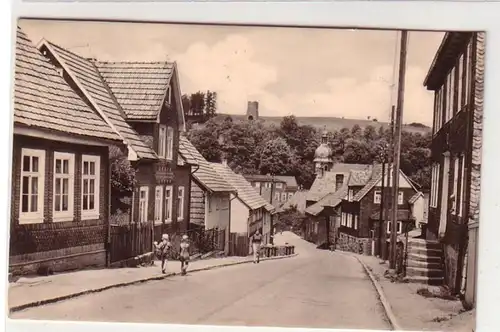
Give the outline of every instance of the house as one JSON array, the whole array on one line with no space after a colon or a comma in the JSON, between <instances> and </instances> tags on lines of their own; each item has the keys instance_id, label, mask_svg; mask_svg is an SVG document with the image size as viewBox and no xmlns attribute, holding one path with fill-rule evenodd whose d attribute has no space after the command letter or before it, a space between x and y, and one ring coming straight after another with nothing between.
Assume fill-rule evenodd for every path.
<instances>
[{"instance_id":1,"label":"house","mask_svg":"<svg viewBox=\"0 0 500 332\"><path fill-rule=\"evenodd\" d=\"M484 70L484 33L460 32L450 32L445 35L427 75L424 84L428 90L433 91L435 95L432 140L432 176L426 239L430 241L437 240L443 245L446 276L445 281L446 285L455 292L463 295L467 306L472 307L476 304L477 250L479 219L480 175L481 159L483 108Z\"/></svg>"},{"instance_id":2,"label":"house","mask_svg":"<svg viewBox=\"0 0 500 332\"><path fill-rule=\"evenodd\" d=\"M276 206L283 204L291 198L298 189L298 185L295 176L286 176L278 175L274 176L268 175L244 175L245 179L251 183L256 189L267 201Z\"/></svg>"},{"instance_id":3,"label":"house","mask_svg":"<svg viewBox=\"0 0 500 332\"><path fill-rule=\"evenodd\" d=\"M185 129L185 125L177 67L176 63L164 62L104 62L86 58L43 39L38 47L44 56L59 70L66 81L86 102L127 144L127 157L136 172L136 184L133 191L130 223L152 224L154 237L157 241L163 232L186 232L189 227L190 210L191 174L195 162L179 156L179 136Z\"/></svg>"},{"instance_id":4,"label":"house","mask_svg":"<svg viewBox=\"0 0 500 332\"><path fill-rule=\"evenodd\" d=\"M49 269L55 272L90 266L102 267L107 265L107 250L108 242L110 178L109 147L114 146L125 149L122 137L70 87L52 64L43 57L22 30L18 27L16 42L14 97L14 121L11 190L11 207L9 269L12 274L30 274Z\"/></svg>"},{"instance_id":5,"label":"house","mask_svg":"<svg viewBox=\"0 0 500 332\"><path fill-rule=\"evenodd\" d=\"M192 172L191 188L190 201L191 199L190 220L191 224L200 226L207 230L214 229L225 230L225 250L227 255L229 249L230 227L230 205L231 207L230 195L236 193L235 189L224 180L215 170L212 166L201 154L183 134L180 138L180 155L194 160L197 165Z\"/></svg>"},{"instance_id":6,"label":"house","mask_svg":"<svg viewBox=\"0 0 500 332\"><path fill-rule=\"evenodd\" d=\"M245 236L250 239L258 229L261 233L265 243L270 243L272 234L271 215L274 212L275 208L256 192L255 188L246 180L244 176L233 172L226 164L210 163L217 173L224 179L235 189L236 193L231 194L230 221L230 225L231 233L236 233Z\"/></svg>"},{"instance_id":7,"label":"house","mask_svg":"<svg viewBox=\"0 0 500 332\"><path fill-rule=\"evenodd\" d=\"M316 238L328 244L332 242L341 250L362 253L369 255L378 255L384 238L390 233L391 216L386 213L391 210L392 167L387 167L385 171L384 192L382 192L382 165L378 164L371 165L353 164L335 164L331 170L315 181L311 190L326 190L334 187L325 196L307 208L305 212L316 218L314 234L322 233ZM423 202L423 196L415 187L409 178L400 170L399 178L397 231L401 234L415 227L415 217L412 212L424 213L414 208L416 202ZM381 210L382 195L384 195L384 205L389 208ZM381 216L387 228L381 229Z\"/></svg>"}]
</instances>

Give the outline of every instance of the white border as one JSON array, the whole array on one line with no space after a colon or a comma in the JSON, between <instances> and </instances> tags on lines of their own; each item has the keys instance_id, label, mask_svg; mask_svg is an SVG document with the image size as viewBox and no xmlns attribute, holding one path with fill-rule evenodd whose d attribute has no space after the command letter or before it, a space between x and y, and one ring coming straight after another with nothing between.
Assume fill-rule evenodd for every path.
<instances>
[{"instance_id":1,"label":"white border","mask_svg":"<svg viewBox=\"0 0 500 332\"><path fill-rule=\"evenodd\" d=\"M497 109L496 91L500 85L500 24L498 17L500 2L428 1L352 1L294 3L234 2L195 3L191 2L159 3L93 3L73 2L57 3L23 2L16 0L13 9L15 17L22 16L56 18L86 18L124 20L135 20L209 23L252 23L282 25L306 25L397 28L447 30L486 30L486 76L484 136L481 193L478 300L477 313L478 331L495 331L500 325L500 315L496 314L499 301L498 271L500 251L497 241L500 228L497 218L500 213L497 192L500 187L500 178L494 170L500 159L496 149L495 131L500 126L500 114ZM8 1L0 1L2 42L12 50L10 60L6 51L1 53L3 74L12 70L13 41L15 34L7 6ZM8 327L20 331L67 331L69 323L47 322L8 321ZM4 121L0 121L1 145L1 155L10 161L12 136L11 113L1 112ZM7 221L10 215L8 203L11 183L10 175L2 178L0 189L0 206ZM1 75L2 83L1 93L4 109L12 109L11 90L12 75ZM118 327L125 331L140 331L145 327L149 330L165 330L165 325L125 324ZM99 327L107 327L105 323L73 323L71 329L77 331L85 331ZM6 262L1 265L0 277L7 278L7 249L4 256ZM10 174L10 164L0 163L5 175ZM182 330L211 330L206 327L186 327ZM0 233L5 241L4 248L8 248L6 231ZM177 326L170 325L168 330L177 330ZM243 328L228 328L236 331ZM226 329L217 326L216 330Z\"/></svg>"}]
</instances>

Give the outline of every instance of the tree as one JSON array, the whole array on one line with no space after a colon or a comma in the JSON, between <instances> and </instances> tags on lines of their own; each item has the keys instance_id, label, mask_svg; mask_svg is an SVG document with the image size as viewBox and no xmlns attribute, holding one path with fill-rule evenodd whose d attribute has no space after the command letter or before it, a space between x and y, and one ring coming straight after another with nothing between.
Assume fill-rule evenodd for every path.
<instances>
[{"instance_id":1,"label":"tree","mask_svg":"<svg viewBox=\"0 0 500 332\"><path fill-rule=\"evenodd\" d=\"M217 93L209 90L208 89L205 95L205 112L204 112L208 120L209 119L215 117L217 113Z\"/></svg>"},{"instance_id":2,"label":"tree","mask_svg":"<svg viewBox=\"0 0 500 332\"><path fill-rule=\"evenodd\" d=\"M111 195L112 199L111 206L111 213L113 214L118 210L124 210L128 207L123 203L122 199L126 197L130 197L132 194L134 186L136 182L135 177L135 170L131 165L124 151L115 146L111 146L109 150L109 159L111 167L111 174L110 178L111 186Z\"/></svg>"},{"instance_id":3,"label":"tree","mask_svg":"<svg viewBox=\"0 0 500 332\"><path fill-rule=\"evenodd\" d=\"M294 157L292 151L286 142L283 138L276 138L267 142L261 152L260 165L260 170L261 174L288 174L291 170L293 166L294 161Z\"/></svg>"},{"instance_id":4,"label":"tree","mask_svg":"<svg viewBox=\"0 0 500 332\"><path fill-rule=\"evenodd\" d=\"M360 140L352 139L347 142L345 150L343 157L345 163L372 164L375 157L376 153L374 147L370 143Z\"/></svg>"},{"instance_id":5,"label":"tree","mask_svg":"<svg viewBox=\"0 0 500 332\"><path fill-rule=\"evenodd\" d=\"M363 135L364 139L369 142L373 141L377 139L377 133L375 127L371 125L369 125L364 128Z\"/></svg>"},{"instance_id":6,"label":"tree","mask_svg":"<svg viewBox=\"0 0 500 332\"><path fill-rule=\"evenodd\" d=\"M363 131L361 127L357 124L355 124L351 129L351 134L353 138L360 138L362 135Z\"/></svg>"},{"instance_id":7,"label":"tree","mask_svg":"<svg viewBox=\"0 0 500 332\"><path fill-rule=\"evenodd\" d=\"M219 137L216 123L209 121L203 126L192 130L188 132L188 138L190 141L198 150L207 161L212 162L221 162L222 158L222 147L219 140Z\"/></svg>"}]
</instances>

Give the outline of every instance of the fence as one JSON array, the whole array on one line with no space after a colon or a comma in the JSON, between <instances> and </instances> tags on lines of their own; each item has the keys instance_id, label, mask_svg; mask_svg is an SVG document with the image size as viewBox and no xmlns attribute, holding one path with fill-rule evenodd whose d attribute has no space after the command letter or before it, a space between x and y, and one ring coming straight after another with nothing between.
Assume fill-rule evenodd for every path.
<instances>
[{"instance_id":1,"label":"fence","mask_svg":"<svg viewBox=\"0 0 500 332\"><path fill-rule=\"evenodd\" d=\"M126 260L152 251L153 231L151 222L145 223L134 223L123 225L117 225L115 224L110 226L110 249L109 247L110 262L114 263Z\"/></svg>"},{"instance_id":2,"label":"fence","mask_svg":"<svg viewBox=\"0 0 500 332\"><path fill-rule=\"evenodd\" d=\"M248 256L249 254L249 239L247 235L245 234L241 235L237 233L231 233L230 235L229 246L229 251L230 255L235 256Z\"/></svg>"},{"instance_id":3,"label":"fence","mask_svg":"<svg viewBox=\"0 0 500 332\"><path fill-rule=\"evenodd\" d=\"M170 241L172 245L172 249L167 256L170 259L176 260L179 256L181 239L184 234L188 235L190 244L189 251L191 256L199 254L202 255L210 252L221 251L225 251L225 230L220 230L217 228L206 230L201 227L191 226L193 228L184 233L174 232L169 233L170 237Z\"/></svg>"}]
</instances>

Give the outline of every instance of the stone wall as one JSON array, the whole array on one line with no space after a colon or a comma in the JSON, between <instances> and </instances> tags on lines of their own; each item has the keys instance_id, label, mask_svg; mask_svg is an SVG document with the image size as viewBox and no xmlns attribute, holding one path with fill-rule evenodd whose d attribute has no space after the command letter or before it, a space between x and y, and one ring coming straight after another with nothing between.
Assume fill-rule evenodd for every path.
<instances>
[{"instance_id":1,"label":"stone wall","mask_svg":"<svg viewBox=\"0 0 500 332\"><path fill-rule=\"evenodd\" d=\"M371 238L360 238L349 235L344 233L340 233L338 238L336 247L338 250L352 252L367 255L371 255Z\"/></svg>"}]
</instances>

